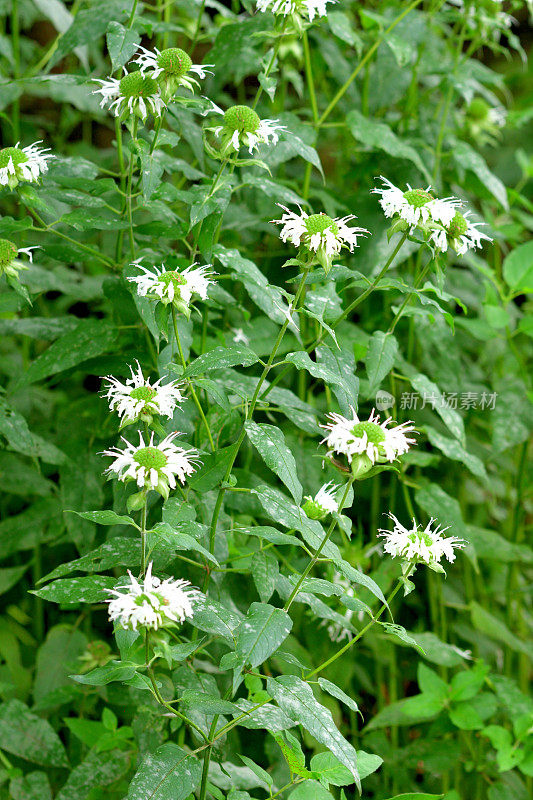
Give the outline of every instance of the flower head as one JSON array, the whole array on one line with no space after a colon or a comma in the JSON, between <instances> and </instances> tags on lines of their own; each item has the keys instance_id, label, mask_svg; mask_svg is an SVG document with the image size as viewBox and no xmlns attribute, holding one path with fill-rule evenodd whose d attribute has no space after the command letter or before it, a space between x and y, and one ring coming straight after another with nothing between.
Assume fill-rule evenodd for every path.
<instances>
[{"instance_id":1,"label":"flower head","mask_svg":"<svg viewBox=\"0 0 533 800\"><path fill-rule=\"evenodd\" d=\"M123 120L131 116L136 116L145 121L150 113L155 117L160 117L165 107L165 103L161 95L157 82L151 76L143 75L141 70L124 75L121 79L109 78L107 80L95 79L101 86L92 93L101 95L100 108L108 106L110 111Z\"/></svg>"},{"instance_id":2,"label":"flower head","mask_svg":"<svg viewBox=\"0 0 533 800\"><path fill-rule=\"evenodd\" d=\"M200 593L192 587L189 581L168 579L162 581L158 578L152 575L152 563L150 563L144 578L140 583L128 569L129 583L122 588L109 590L113 596L107 600L109 604L109 617L111 621L118 621L125 629L137 630L138 626L156 630L165 625L180 623L193 616L193 603Z\"/></svg>"},{"instance_id":3,"label":"flower head","mask_svg":"<svg viewBox=\"0 0 533 800\"><path fill-rule=\"evenodd\" d=\"M105 470L106 474L115 473L120 481L126 482L134 480L140 488L146 491L153 489L167 499L169 494L169 488L176 489L176 477L183 484L188 476L194 473L199 463L198 451L194 449L186 450L173 444L173 440L180 434L176 432L170 434L158 444L154 444L154 433L147 443L139 432L139 445L135 446L122 437L125 446L124 450L116 447L103 451L103 455L109 456L114 459L113 463Z\"/></svg>"},{"instance_id":4,"label":"flower head","mask_svg":"<svg viewBox=\"0 0 533 800\"><path fill-rule=\"evenodd\" d=\"M48 152L49 148L44 149L36 146L41 143L38 141L24 148L19 148L19 142L13 147L7 147L0 150L0 185L8 186L13 190L21 181L36 182L42 174L46 173L48 169L48 161L56 157Z\"/></svg>"},{"instance_id":5,"label":"flower head","mask_svg":"<svg viewBox=\"0 0 533 800\"><path fill-rule=\"evenodd\" d=\"M323 213L309 215L300 208L300 214L291 211L284 206L280 205L284 212L280 220L272 221L283 226L279 236L283 242L289 241L295 245L314 253L328 274L333 258L339 254L342 248L346 248L353 252L354 247L358 246L357 237L370 233L366 229L355 227L349 227L346 223L357 217L353 215L348 215L342 218L332 218Z\"/></svg>"},{"instance_id":6,"label":"flower head","mask_svg":"<svg viewBox=\"0 0 533 800\"><path fill-rule=\"evenodd\" d=\"M321 17L325 16L327 12L326 7L328 2L336 2L336 0L257 0L257 10L262 12L271 11L274 15L292 16L300 19L306 17L311 23L317 17Z\"/></svg>"},{"instance_id":7,"label":"flower head","mask_svg":"<svg viewBox=\"0 0 533 800\"><path fill-rule=\"evenodd\" d=\"M18 255L22 253L26 254L32 263L33 251L37 246L26 248L18 248L13 242L4 239L0 239L0 275L5 274L7 278L17 279L19 271L28 268L18 260Z\"/></svg>"},{"instance_id":8,"label":"flower head","mask_svg":"<svg viewBox=\"0 0 533 800\"><path fill-rule=\"evenodd\" d=\"M482 231L478 229L486 223L479 222L472 222L469 218L469 212L462 213L457 210L454 216L448 225L442 227L431 232L429 239L439 251L446 252L448 247L452 247L458 255L463 255L470 249L474 249L482 247L483 241L492 241L492 239Z\"/></svg>"},{"instance_id":9,"label":"flower head","mask_svg":"<svg viewBox=\"0 0 533 800\"><path fill-rule=\"evenodd\" d=\"M385 188L376 188L371 191L380 195L379 202L387 218L396 217L404 221L410 228L432 221L447 224L451 221L457 208L461 205L460 201L452 197L441 200L431 195L431 187L414 189L407 183L408 190L404 192L382 176L381 179Z\"/></svg>"},{"instance_id":10,"label":"flower head","mask_svg":"<svg viewBox=\"0 0 533 800\"><path fill-rule=\"evenodd\" d=\"M211 71L207 68L215 65L194 65L189 55L180 48L170 48L159 51L156 47L153 53L140 45L137 55L132 61L140 65L140 71L143 75L147 74L156 81L166 102L172 98L180 85L194 93L195 87L199 88L200 84L192 74L196 75L201 79L205 79L206 75Z\"/></svg>"},{"instance_id":11,"label":"flower head","mask_svg":"<svg viewBox=\"0 0 533 800\"><path fill-rule=\"evenodd\" d=\"M405 562L415 565L419 563L425 564L435 571L443 572L440 562L444 555L449 562L454 562L456 556L454 550L465 546L466 542L462 539L453 536L445 537L441 534L449 528L432 527L436 520L432 518L424 529L413 520L412 528L405 528L391 512L387 515L394 523L393 531L380 529L379 536L384 539L384 550L393 557L399 557Z\"/></svg>"},{"instance_id":12,"label":"flower head","mask_svg":"<svg viewBox=\"0 0 533 800\"><path fill-rule=\"evenodd\" d=\"M241 146L246 146L251 154L261 144L276 144L279 139L279 131L284 131L286 127L276 124L279 120L260 119L259 115L250 107L243 105L237 105L229 108L223 115L223 124L213 129L214 135L221 138L221 154L226 155L232 150L239 152ZM221 112L214 106L213 111Z\"/></svg>"},{"instance_id":13,"label":"flower head","mask_svg":"<svg viewBox=\"0 0 533 800\"><path fill-rule=\"evenodd\" d=\"M353 474L359 477L369 471L376 463L393 462L397 457L406 453L415 440L406 435L415 431L414 427L410 421L395 426L389 427L391 420L390 416L380 424L379 417L373 410L368 420L361 421L353 408L351 419L336 413L327 414L330 422L320 426L329 432L324 440L331 452L344 455L352 467Z\"/></svg>"},{"instance_id":14,"label":"flower head","mask_svg":"<svg viewBox=\"0 0 533 800\"><path fill-rule=\"evenodd\" d=\"M339 504L335 497L337 491L339 486L329 482L322 486L314 497L308 496L304 498L306 501L302 507L308 518L313 519L324 519L329 513L339 512Z\"/></svg>"},{"instance_id":15,"label":"flower head","mask_svg":"<svg viewBox=\"0 0 533 800\"><path fill-rule=\"evenodd\" d=\"M167 270L163 264L160 268L154 266L152 271L137 262L133 265L143 271L143 275L128 277L128 281L137 284L137 294L168 304L173 303L177 310L182 312L188 318L190 314L190 304L193 297L197 296L204 300L207 299L209 285L214 282L209 279L215 274L210 265L197 266L193 264L182 271L172 270Z\"/></svg>"},{"instance_id":16,"label":"flower head","mask_svg":"<svg viewBox=\"0 0 533 800\"><path fill-rule=\"evenodd\" d=\"M384 187L371 190L380 196L379 202L387 218L393 218L392 233L398 230L410 231L417 227L429 242L438 250L445 253L450 246L461 256L469 249L482 246L482 240L492 241L489 237L478 229L483 223L473 223L468 219L469 213L461 213L463 204L459 199L452 197L441 199L434 197L431 193L431 187L414 189L410 187L404 192L385 178L381 177Z\"/></svg>"},{"instance_id":17,"label":"flower head","mask_svg":"<svg viewBox=\"0 0 533 800\"><path fill-rule=\"evenodd\" d=\"M172 381L162 386L160 379L152 383L144 377L138 361L137 362L137 372L130 365L131 378L127 379L124 383L112 376L106 376L105 396L109 402L110 411L116 410L121 420L121 427L131 424L138 420L151 424L153 415L159 415L171 418L177 404L181 403L184 399L181 390L182 385L177 381Z\"/></svg>"}]
</instances>

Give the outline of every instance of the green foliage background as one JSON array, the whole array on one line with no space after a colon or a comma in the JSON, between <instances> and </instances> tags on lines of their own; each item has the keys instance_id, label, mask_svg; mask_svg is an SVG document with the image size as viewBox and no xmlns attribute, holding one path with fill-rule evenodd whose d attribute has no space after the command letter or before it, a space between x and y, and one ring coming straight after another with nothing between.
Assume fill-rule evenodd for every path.
<instances>
[{"instance_id":1,"label":"green foliage background","mask_svg":"<svg viewBox=\"0 0 533 800\"><path fill-rule=\"evenodd\" d=\"M531 421L531 292L533 288L531 106L527 2L338 2L302 36L288 33L271 14L254 13L254 3L0 0L0 123L3 147L42 139L57 157L41 183L0 189L0 238L40 248L15 288L0 277L0 590L5 600L0 625L0 797L18 800L184 800L189 797L326 800L358 795L350 765L355 748L363 798L527 800L533 785L530 594L533 553L527 542L527 445ZM117 420L99 394L101 375L127 376L127 365L138 359L147 375L176 378L182 373L169 318L132 294L131 260L172 267L212 262L219 276L207 302L178 324L190 376L214 435L214 454L191 398L165 426L202 451L203 468L166 502L150 495L148 543L157 573L182 577L207 588L210 603L171 638L154 638L153 691L140 638L109 626L104 598L128 568L139 572L139 534L124 517L130 487L104 480L102 450L117 443ZM183 91L170 106L152 152L153 125L142 126L131 150L131 131L98 105L91 79L118 75L141 41L146 47L180 46L214 69L201 91L221 107L257 101L261 117L280 119L288 133L214 182L218 169L199 104ZM414 419L419 442L396 468L359 482L324 554L287 614L282 608L326 530L296 511L301 498L340 476L329 462L323 470L320 425L327 411L370 413L379 388L395 396L394 419ZM432 184L439 196L458 195L486 222L494 243L463 257L441 256L421 288L413 288L424 247L407 240L377 286L371 284L397 244L371 190L380 174L399 186ZM281 265L297 253L278 239L276 202L337 216L354 213L371 234L352 255L344 251L327 277L320 268L309 275L300 337L286 331L250 419L250 402L284 319L278 307L296 291L297 267ZM334 641L344 629L353 637L376 616L400 573L399 564L380 554L376 534L390 509L403 521L433 517L470 543L444 576L418 568L413 593L401 599L342 658L305 680L350 640ZM508 109L503 130L476 125L468 109L474 97ZM465 394L495 398L494 407L462 406ZM132 225L126 195L129 163L133 170ZM501 9L516 16L510 31L498 25ZM279 452L274 460L262 442L270 430ZM458 396L458 408L442 407L441 394ZM409 301L393 333L386 333L405 299ZM305 350L320 333L324 341L310 358ZM418 397L417 408L401 407L404 393ZM345 319L342 314L365 292L365 298ZM250 344L232 341L240 327Z\"/></svg>"}]
</instances>

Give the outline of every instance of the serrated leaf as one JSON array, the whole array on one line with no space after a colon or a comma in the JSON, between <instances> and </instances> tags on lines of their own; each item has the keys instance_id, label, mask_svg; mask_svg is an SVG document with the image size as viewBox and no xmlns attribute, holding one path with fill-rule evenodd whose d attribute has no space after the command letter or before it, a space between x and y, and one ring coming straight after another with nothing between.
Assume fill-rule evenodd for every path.
<instances>
[{"instance_id":1,"label":"serrated leaf","mask_svg":"<svg viewBox=\"0 0 533 800\"><path fill-rule=\"evenodd\" d=\"M153 752L146 755L131 782L127 796L128 800L184 800L195 791L200 782L202 771L202 766L200 760L192 754L187 752L172 742L166 742Z\"/></svg>"},{"instance_id":2,"label":"serrated leaf","mask_svg":"<svg viewBox=\"0 0 533 800\"><path fill-rule=\"evenodd\" d=\"M237 632L236 653L243 665L249 665L253 668L259 666L276 651L289 634L293 624L291 618L283 609L274 607L265 603L252 603L248 611L246 618L242 620Z\"/></svg>"},{"instance_id":3,"label":"serrated leaf","mask_svg":"<svg viewBox=\"0 0 533 800\"><path fill-rule=\"evenodd\" d=\"M269 468L275 472L291 493L296 503L301 503L303 491L297 475L296 461L286 444L283 434L277 427L266 424L258 424L252 421L247 421L244 426L249 439L256 448Z\"/></svg>"},{"instance_id":4,"label":"serrated leaf","mask_svg":"<svg viewBox=\"0 0 533 800\"><path fill-rule=\"evenodd\" d=\"M111 58L113 71L117 70L129 61L137 51L140 40L140 36L134 28L126 28L117 21L112 20L107 27L106 38L107 47Z\"/></svg>"},{"instance_id":5,"label":"serrated leaf","mask_svg":"<svg viewBox=\"0 0 533 800\"><path fill-rule=\"evenodd\" d=\"M50 724L45 720L31 712L23 702L13 699L0 706L0 747L7 752L40 765L54 767L68 767L68 760L63 744Z\"/></svg>"},{"instance_id":6,"label":"serrated leaf","mask_svg":"<svg viewBox=\"0 0 533 800\"><path fill-rule=\"evenodd\" d=\"M109 590L113 588L117 581L114 577L96 575L87 577L80 577L68 579L59 579L32 593L43 599L51 602L72 604L85 603L101 603L109 596Z\"/></svg>"},{"instance_id":7,"label":"serrated leaf","mask_svg":"<svg viewBox=\"0 0 533 800\"><path fill-rule=\"evenodd\" d=\"M392 369L398 350L398 343L395 337L391 334L380 331L376 331L372 336L369 342L365 363L369 382L368 393L369 397L375 394L384 379Z\"/></svg>"},{"instance_id":8,"label":"serrated leaf","mask_svg":"<svg viewBox=\"0 0 533 800\"><path fill-rule=\"evenodd\" d=\"M258 356L247 346L240 344L236 344L229 347L217 347L197 357L185 370L182 377L190 377L203 374L212 370L240 365L246 367L255 364L258 360Z\"/></svg>"}]
</instances>

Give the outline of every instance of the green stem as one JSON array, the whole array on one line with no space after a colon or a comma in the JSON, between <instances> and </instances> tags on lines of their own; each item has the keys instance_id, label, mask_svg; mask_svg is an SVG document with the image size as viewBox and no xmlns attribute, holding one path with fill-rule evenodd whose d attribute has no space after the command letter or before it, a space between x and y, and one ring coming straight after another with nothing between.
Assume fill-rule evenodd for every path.
<instances>
[{"instance_id":1,"label":"green stem","mask_svg":"<svg viewBox=\"0 0 533 800\"><path fill-rule=\"evenodd\" d=\"M12 0L11 29L11 36L14 66L13 67L13 77L16 82L20 76L20 26L18 0ZM20 101L18 96L13 102L12 111L12 120L13 138L14 142L18 142L20 138Z\"/></svg>"},{"instance_id":2,"label":"green stem","mask_svg":"<svg viewBox=\"0 0 533 800\"><path fill-rule=\"evenodd\" d=\"M206 0L202 0L201 6L198 15L197 22L193 39L192 39L190 51L192 52L195 46L198 39L201 26L202 19L205 7Z\"/></svg>"},{"instance_id":3,"label":"green stem","mask_svg":"<svg viewBox=\"0 0 533 800\"><path fill-rule=\"evenodd\" d=\"M389 268L397 254L407 238L407 234L404 234L400 240L384 266L376 277L365 291L355 300L331 323L332 330L343 320L347 317L372 293L383 277ZM263 393L261 399L265 399L268 394L283 378L293 367L292 363L279 373ZM306 347L306 352L310 353L320 344L323 338L323 333L320 333L311 344Z\"/></svg>"},{"instance_id":4,"label":"green stem","mask_svg":"<svg viewBox=\"0 0 533 800\"><path fill-rule=\"evenodd\" d=\"M141 574L144 579L146 572L146 531L147 509L147 498L145 498L145 503L141 510Z\"/></svg>"},{"instance_id":5,"label":"green stem","mask_svg":"<svg viewBox=\"0 0 533 800\"><path fill-rule=\"evenodd\" d=\"M225 491L224 485L228 480L246 434L245 426L243 425L239 436L235 444L233 452L217 496L210 529L209 551L213 554L218 520L222 505ZM269 373L276 355L289 324L289 318L287 318L281 328L267 362L259 379L249 406L245 415L245 421L251 420L262 387ZM305 283L310 268L303 270L293 307L297 312L305 287ZM207 569L203 585L203 591L206 591L209 581L210 574Z\"/></svg>"},{"instance_id":6,"label":"green stem","mask_svg":"<svg viewBox=\"0 0 533 800\"><path fill-rule=\"evenodd\" d=\"M335 654L305 676L305 681L322 671L346 652L358 641L362 638L365 633L377 622L383 613L390 604L403 584L403 580L399 579L395 587L385 603L381 607L373 618L359 631L357 635Z\"/></svg>"},{"instance_id":7,"label":"green stem","mask_svg":"<svg viewBox=\"0 0 533 800\"><path fill-rule=\"evenodd\" d=\"M51 233L73 244L77 247L92 255L95 259L109 267L114 269L115 265L107 259L101 256L101 254L96 250L66 235L47 224L37 213L33 208L30 212L37 222L42 226L41 228L42 232Z\"/></svg>"},{"instance_id":8,"label":"green stem","mask_svg":"<svg viewBox=\"0 0 533 800\"><path fill-rule=\"evenodd\" d=\"M401 248L407 239L407 233L404 233L387 261L376 277L365 291L344 310L334 321L332 327L334 327L351 314L373 291L380 282L392 263Z\"/></svg>"},{"instance_id":9,"label":"green stem","mask_svg":"<svg viewBox=\"0 0 533 800\"><path fill-rule=\"evenodd\" d=\"M412 290L407 295L395 316L387 332L388 334L392 334L403 313L404 310L410 302L419 286L420 286L432 266L433 258L430 258L421 272L416 279Z\"/></svg>"},{"instance_id":10,"label":"green stem","mask_svg":"<svg viewBox=\"0 0 533 800\"><path fill-rule=\"evenodd\" d=\"M356 67L350 76L337 93L319 119L317 123L319 127L322 125L346 92L359 73L370 59L389 33L418 5L423 1L421 0L413 0L405 10L399 15L376 41L369 50Z\"/></svg>"},{"instance_id":11,"label":"green stem","mask_svg":"<svg viewBox=\"0 0 533 800\"><path fill-rule=\"evenodd\" d=\"M285 19L282 30L279 35L274 46L272 57L265 71L265 81L269 76L271 71L275 63L286 28L288 19L286 17ZM255 109L263 92L263 86L260 84L257 90L252 106L253 109Z\"/></svg>"},{"instance_id":12,"label":"green stem","mask_svg":"<svg viewBox=\"0 0 533 800\"><path fill-rule=\"evenodd\" d=\"M135 260L135 246L133 230L132 207L132 185L134 166L137 158L134 152L131 152L129 162L129 167L126 192L127 198L127 210L129 225L129 231L130 251L132 260ZM136 115L133 122L132 139L135 143L137 142L138 118Z\"/></svg>"},{"instance_id":13,"label":"green stem","mask_svg":"<svg viewBox=\"0 0 533 800\"><path fill-rule=\"evenodd\" d=\"M212 750L212 745L209 745L205 751L204 755L200 789L199 800L205 800L210 762ZM211 741L214 735L218 721L219 715L215 715L209 730L208 740Z\"/></svg>"},{"instance_id":14,"label":"green stem","mask_svg":"<svg viewBox=\"0 0 533 800\"><path fill-rule=\"evenodd\" d=\"M152 685L153 692L156 698L161 705L175 716L184 722L196 731L206 743L209 742L209 739L200 727L189 718L171 705L170 703L166 702L159 691L153 670L149 663L148 657L149 651L149 632L146 628L145 635L146 664L148 675Z\"/></svg>"},{"instance_id":15,"label":"green stem","mask_svg":"<svg viewBox=\"0 0 533 800\"><path fill-rule=\"evenodd\" d=\"M337 524L337 518L334 516L325 535L315 553L297 582L284 607L284 611L288 611L307 576L313 568L325 546L329 540ZM339 513L342 513L343 508L350 489L354 481L354 477L351 476L346 485L344 493L339 505Z\"/></svg>"},{"instance_id":16,"label":"green stem","mask_svg":"<svg viewBox=\"0 0 533 800\"><path fill-rule=\"evenodd\" d=\"M215 449L215 445L208 422L191 380L187 378L185 378L188 387L201 419L206 430L210 446L213 452ZM176 311L174 306L172 303L172 318L175 337L180 360L184 370L186 369L187 365L182 348L177 324Z\"/></svg>"},{"instance_id":17,"label":"green stem","mask_svg":"<svg viewBox=\"0 0 533 800\"><path fill-rule=\"evenodd\" d=\"M304 56L306 77L314 123L316 125L318 124L319 116L312 67L310 50L307 32L305 29L302 37L304 49Z\"/></svg>"}]
</instances>

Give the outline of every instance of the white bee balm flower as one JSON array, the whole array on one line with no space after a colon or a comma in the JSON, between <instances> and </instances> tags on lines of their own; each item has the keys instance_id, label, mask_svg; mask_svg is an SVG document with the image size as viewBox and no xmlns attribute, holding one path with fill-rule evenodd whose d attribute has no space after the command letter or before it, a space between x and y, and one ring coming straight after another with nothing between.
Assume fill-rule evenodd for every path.
<instances>
[{"instance_id":1,"label":"white bee balm flower","mask_svg":"<svg viewBox=\"0 0 533 800\"><path fill-rule=\"evenodd\" d=\"M331 422L320 426L329 432L324 441L333 453L344 455L352 466L352 471L358 476L365 474L375 463L393 462L397 457L406 453L415 440L406 435L415 431L411 421L406 422L396 426L389 427L392 418L388 418L380 424L379 417L373 410L368 420L361 421L352 407L352 418L348 418L336 413L327 414Z\"/></svg>"},{"instance_id":2,"label":"white bee balm flower","mask_svg":"<svg viewBox=\"0 0 533 800\"><path fill-rule=\"evenodd\" d=\"M126 482L134 480L141 489L158 491L163 497L168 498L169 488L176 489L176 477L183 484L188 476L193 474L200 462L197 450L193 449L186 450L173 444L173 440L180 434L176 432L170 434L157 445L154 444L154 433L147 443L139 432L139 445L135 446L122 437L125 446L124 450L116 447L103 451L103 455L114 458L113 463L105 470L106 474L115 473L120 481Z\"/></svg>"},{"instance_id":3,"label":"white bee balm flower","mask_svg":"<svg viewBox=\"0 0 533 800\"><path fill-rule=\"evenodd\" d=\"M137 294L168 304L173 303L177 309L189 317L190 313L190 304L193 297L197 296L204 300L207 299L208 289L213 282L210 278L215 274L210 265L197 266L193 264L182 271L172 270L167 270L163 264L160 268L154 266L152 271L137 262L133 265L143 271L143 275L128 277L128 281L137 284Z\"/></svg>"},{"instance_id":4,"label":"white bee balm flower","mask_svg":"<svg viewBox=\"0 0 533 800\"><path fill-rule=\"evenodd\" d=\"M101 95L100 108L107 106L112 113L123 120L130 116L136 116L145 121L150 113L155 117L160 117L166 105L162 97L157 83L152 77L143 75L140 71L124 75L121 79L109 78L107 80L95 79L101 86L92 93Z\"/></svg>"},{"instance_id":5,"label":"white bee balm flower","mask_svg":"<svg viewBox=\"0 0 533 800\"><path fill-rule=\"evenodd\" d=\"M197 75L200 79L204 79L208 73L212 74L208 68L215 65L194 65L189 55L180 48L170 48L159 51L156 47L153 53L140 45L137 55L132 62L140 65L140 71L143 75L147 73L152 78L156 80L164 96L168 101L174 94L180 85L194 93L195 87L199 88L200 84L190 73Z\"/></svg>"},{"instance_id":6,"label":"white bee balm flower","mask_svg":"<svg viewBox=\"0 0 533 800\"><path fill-rule=\"evenodd\" d=\"M441 229L432 231L429 239L439 251L446 252L450 245L458 255L463 255L469 250L483 247L483 241L493 242L491 238L483 232L478 229L486 223L478 222L471 222L469 212L461 213L457 210L451 221Z\"/></svg>"},{"instance_id":7,"label":"white bee balm flower","mask_svg":"<svg viewBox=\"0 0 533 800\"><path fill-rule=\"evenodd\" d=\"M384 550L393 557L399 557L406 561L414 564L424 563L435 571L444 572L439 563L444 556L450 563L456 559L455 549L463 548L466 543L463 539L452 536L446 537L442 535L448 528L441 528L439 525L432 527L436 520L432 518L424 530L413 518L413 526L409 529L404 527L393 514L389 512L388 517L393 521L394 527L392 531L380 529L379 536L384 539Z\"/></svg>"},{"instance_id":8,"label":"white bee balm flower","mask_svg":"<svg viewBox=\"0 0 533 800\"><path fill-rule=\"evenodd\" d=\"M270 11L276 15L294 15L307 16L311 23L315 17L321 17L325 16L327 12L326 7L328 2L336 2L336 0L257 0L257 10L263 12Z\"/></svg>"},{"instance_id":9,"label":"white bee balm flower","mask_svg":"<svg viewBox=\"0 0 533 800\"><path fill-rule=\"evenodd\" d=\"M15 188L21 181L36 182L48 169L48 161L56 157L48 152L49 148L39 148L40 140L24 148L19 148L19 142L13 147L0 148L0 185L7 186L11 189Z\"/></svg>"},{"instance_id":10,"label":"white bee balm flower","mask_svg":"<svg viewBox=\"0 0 533 800\"><path fill-rule=\"evenodd\" d=\"M223 124L213 129L214 135L221 138L221 155L227 155L232 149L238 153L242 145L247 147L250 154L261 144L276 144L279 139L279 132L286 130L285 126L277 125L278 120L265 119L261 120L257 113L250 107L242 105L231 106L224 114ZM213 111L217 110L214 106Z\"/></svg>"},{"instance_id":11,"label":"white bee balm flower","mask_svg":"<svg viewBox=\"0 0 533 800\"><path fill-rule=\"evenodd\" d=\"M113 597L108 599L110 621L118 621L122 627L133 630L142 627L156 630L161 627L170 624L182 623L187 619L192 617L194 612L193 605L200 592L192 587L189 581L168 579L162 581L158 578L152 575L152 563L150 563L144 578L140 583L128 569L130 582L122 588L110 590Z\"/></svg>"},{"instance_id":12,"label":"white bee balm flower","mask_svg":"<svg viewBox=\"0 0 533 800\"><path fill-rule=\"evenodd\" d=\"M131 378L127 379L124 383L112 376L106 376L105 396L108 400L111 411L116 410L121 420L121 427L130 424L139 419L150 424L153 415L159 415L171 418L176 406L184 400L181 390L182 384L175 380L163 385L160 379L152 383L143 376L142 370L137 360L137 372L130 365Z\"/></svg>"},{"instance_id":13,"label":"white bee balm flower","mask_svg":"<svg viewBox=\"0 0 533 800\"><path fill-rule=\"evenodd\" d=\"M455 198L451 197L441 200L433 196L430 192L431 187L414 189L407 183L408 190L404 192L393 184L387 178L380 176L385 188L374 188L371 192L380 195L379 202L387 219L396 216L403 220L412 227L432 221L448 225L454 217L457 207L461 207L461 202Z\"/></svg>"},{"instance_id":14,"label":"white bee balm flower","mask_svg":"<svg viewBox=\"0 0 533 800\"><path fill-rule=\"evenodd\" d=\"M323 213L309 215L299 207L300 214L291 211L283 205L277 204L285 211L280 220L271 221L282 226L280 237L283 242L289 241L297 247L301 246L307 250L313 252L328 273L332 259L339 254L342 248L348 248L352 253L354 248L358 246L358 236L369 234L368 230L356 227L349 227L346 223L357 218L353 215L348 215L342 218L332 218Z\"/></svg>"},{"instance_id":15,"label":"white bee balm flower","mask_svg":"<svg viewBox=\"0 0 533 800\"><path fill-rule=\"evenodd\" d=\"M27 267L18 260L18 256L22 253L28 256L31 263L33 259L33 255L32 251L38 247L36 246L25 248L19 248L12 242L8 240L0 239L0 275L5 274L6 278L18 279L18 273Z\"/></svg>"},{"instance_id":16,"label":"white bee balm flower","mask_svg":"<svg viewBox=\"0 0 533 800\"><path fill-rule=\"evenodd\" d=\"M332 482L328 482L321 487L314 497L308 496L304 498L306 501L302 507L306 515L311 519L322 519L329 514L339 511L339 504L335 497L337 491L340 487Z\"/></svg>"}]
</instances>

